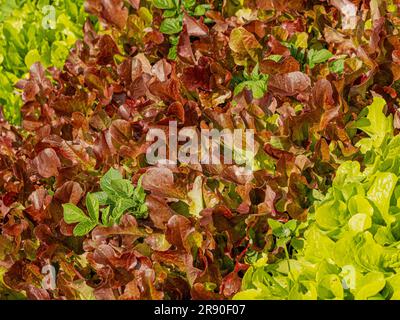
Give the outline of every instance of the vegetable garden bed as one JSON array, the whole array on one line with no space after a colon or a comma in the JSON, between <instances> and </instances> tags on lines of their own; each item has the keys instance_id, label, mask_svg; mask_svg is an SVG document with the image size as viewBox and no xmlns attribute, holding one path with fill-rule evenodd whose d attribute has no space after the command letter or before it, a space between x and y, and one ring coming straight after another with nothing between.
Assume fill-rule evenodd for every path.
<instances>
[{"instance_id":1,"label":"vegetable garden bed","mask_svg":"<svg viewBox=\"0 0 400 320\"><path fill-rule=\"evenodd\" d=\"M395 1L359 0L302 1L258 0L241 1L141 0L28 1L11 1L0 5L0 106L0 268L0 299L398 299L400 291L400 189L398 179L400 172L399 104L400 82L399 4ZM204 133L213 134L240 132L240 146L225 139L199 149L189 147L202 145ZM158 161L152 162L148 154L155 142L154 131L158 137ZM220 160L203 156L214 149Z\"/></svg>"}]
</instances>

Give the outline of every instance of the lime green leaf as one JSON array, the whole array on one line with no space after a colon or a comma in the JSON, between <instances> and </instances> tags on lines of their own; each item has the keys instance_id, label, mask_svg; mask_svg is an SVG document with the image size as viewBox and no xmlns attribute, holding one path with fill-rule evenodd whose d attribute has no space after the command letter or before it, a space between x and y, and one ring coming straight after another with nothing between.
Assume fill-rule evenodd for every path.
<instances>
[{"instance_id":1,"label":"lime green leaf","mask_svg":"<svg viewBox=\"0 0 400 320\"><path fill-rule=\"evenodd\" d=\"M299 32L301 33L297 33L295 37L295 41L294 45L296 48L300 48L305 49L308 47L308 33L304 32Z\"/></svg>"},{"instance_id":2,"label":"lime green leaf","mask_svg":"<svg viewBox=\"0 0 400 320\"><path fill-rule=\"evenodd\" d=\"M317 292L316 283L312 281L303 281L300 283L295 283L290 292L288 296L288 299L293 300L316 300L318 295Z\"/></svg>"},{"instance_id":3,"label":"lime green leaf","mask_svg":"<svg viewBox=\"0 0 400 320\"><path fill-rule=\"evenodd\" d=\"M89 233L97 224L96 222L91 220L88 217L87 219L82 221L76 225L73 231L74 236L83 236Z\"/></svg>"},{"instance_id":4,"label":"lime green leaf","mask_svg":"<svg viewBox=\"0 0 400 320\"><path fill-rule=\"evenodd\" d=\"M106 206L108 207L101 209L101 218L102 224L106 226L110 226L110 206Z\"/></svg>"},{"instance_id":5,"label":"lime green leaf","mask_svg":"<svg viewBox=\"0 0 400 320\"><path fill-rule=\"evenodd\" d=\"M37 49L33 49L29 51L25 57L25 59L24 60L27 67L28 68L30 68L34 63L42 61L41 60L41 56L38 50Z\"/></svg>"},{"instance_id":6,"label":"lime green leaf","mask_svg":"<svg viewBox=\"0 0 400 320\"><path fill-rule=\"evenodd\" d=\"M182 29L182 21L181 17L176 17L178 18L167 18L163 20L160 26L160 32L161 32L165 34L170 34L168 35L179 33Z\"/></svg>"},{"instance_id":7,"label":"lime green leaf","mask_svg":"<svg viewBox=\"0 0 400 320\"><path fill-rule=\"evenodd\" d=\"M345 60L343 59L339 59L334 61L329 65L329 70L334 73L341 74L343 73L344 69L344 64Z\"/></svg>"},{"instance_id":8,"label":"lime green leaf","mask_svg":"<svg viewBox=\"0 0 400 320\"><path fill-rule=\"evenodd\" d=\"M176 9L171 9L169 10L165 10L163 13L163 17L166 18L170 18L175 16L176 14L177 16L177 12Z\"/></svg>"},{"instance_id":9,"label":"lime green leaf","mask_svg":"<svg viewBox=\"0 0 400 320\"><path fill-rule=\"evenodd\" d=\"M393 300L400 300L400 274L397 274L387 279L387 283L392 295L390 299Z\"/></svg>"},{"instance_id":10,"label":"lime green leaf","mask_svg":"<svg viewBox=\"0 0 400 320\"><path fill-rule=\"evenodd\" d=\"M358 213L358 214L353 215L350 219L348 223L350 231L351 230L357 232L361 232L370 228L372 224L372 221L371 216L362 213Z\"/></svg>"},{"instance_id":11,"label":"lime green leaf","mask_svg":"<svg viewBox=\"0 0 400 320\"><path fill-rule=\"evenodd\" d=\"M171 9L175 8L175 6L172 0L152 0L153 4L156 8L163 9Z\"/></svg>"},{"instance_id":12,"label":"lime green leaf","mask_svg":"<svg viewBox=\"0 0 400 320\"><path fill-rule=\"evenodd\" d=\"M308 52L307 56L307 60L310 67L311 68L313 68L316 64L325 62L326 61L332 57L333 55L330 51L326 49L318 50L310 49Z\"/></svg>"},{"instance_id":13,"label":"lime green leaf","mask_svg":"<svg viewBox=\"0 0 400 320\"><path fill-rule=\"evenodd\" d=\"M349 212L353 215L360 213L367 214L365 215L372 216L374 211L374 210L370 202L363 195L357 194L350 198L348 202L348 206Z\"/></svg>"},{"instance_id":14,"label":"lime green leaf","mask_svg":"<svg viewBox=\"0 0 400 320\"><path fill-rule=\"evenodd\" d=\"M114 193L120 196L120 197L124 197L128 198L132 196L134 192L134 188L132 184L129 180L125 179L116 179L110 181L110 185Z\"/></svg>"},{"instance_id":15,"label":"lime green leaf","mask_svg":"<svg viewBox=\"0 0 400 320\"><path fill-rule=\"evenodd\" d=\"M291 238L290 244L292 247L298 251L302 250L304 247L304 240L293 238L292 240Z\"/></svg>"},{"instance_id":16,"label":"lime green leaf","mask_svg":"<svg viewBox=\"0 0 400 320\"><path fill-rule=\"evenodd\" d=\"M195 15L193 16L201 16L205 15L205 13L212 7L208 4L200 4L196 6L193 14Z\"/></svg>"},{"instance_id":17,"label":"lime green leaf","mask_svg":"<svg viewBox=\"0 0 400 320\"><path fill-rule=\"evenodd\" d=\"M379 210L381 215L389 226L395 219L393 216L389 215L390 198L391 198L394 189L398 180L397 176L395 174L387 172L381 172L376 174L374 182L368 191L367 195L368 199L372 201L376 206Z\"/></svg>"},{"instance_id":18,"label":"lime green leaf","mask_svg":"<svg viewBox=\"0 0 400 320\"><path fill-rule=\"evenodd\" d=\"M386 283L385 279L383 274L379 272L371 272L366 275L362 277L359 283L357 283L357 288L355 296L356 301L357 300L365 300L379 293L384 287Z\"/></svg>"},{"instance_id":19,"label":"lime green leaf","mask_svg":"<svg viewBox=\"0 0 400 320\"><path fill-rule=\"evenodd\" d=\"M336 176L334 180L333 185L339 188L339 189L344 186L347 185L352 182L359 182L363 180L364 179L364 175L360 172L360 163L356 161L347 161L342 164L339 167L336 173Z\"/></svg>"},{"instance_id":20,"label":"lime green leaf","mask_svg":"<svg viewBox=\"0 0 400 320\"><path fill-rule=\"evenodd\" d=\"M280 234L280 233L283 228L283 223L280 222L276 220L268 218L268 224L271 228L274 234L276 235Z\"/></svg>"},{"instance_id":21,"label":"lime green leaf","mask_svg":"<svg viewBox=\"0 0 400 320\"><path fill-rule=\"evenodd\" d=\"M123 178L120 172L117 170L113 168L110 168L106 174L100 179L100 185L102 190L109 193L114 193L114 190L111 185L111 181L115 180L119 180Z\"/></svg>"},{"instance_id":22,"label":"lime green leaf","mask_svg":"<svg viewBox=\"0 0 400 320\"><path fill-rule=\"evenodd\" d=\"M284 56L277 54L273 54L275 55L270 55L266 58L269 60L276 61L274 62L279 62L282 58Z\"/></svg>"},{"instance_id":23,"label":"lime green leaf","mask_svg":"<svg viewBox=\"0 0 400 320\"><path fill-rule=\"evenodd\" d=\"M368 115L365 117L361 117L356 123L356 128L360 129L369 135L374 142L374 146L378 147L381 145L386 135L393 136L393 119L391 114L388 118L383 112L383 109L387 102L382 98L378 97L374 97L373 102L370 106L366 108Z\"/></svg>"},{"instance_id":24,"label":"lime green leaf","mask_svg":"<svg viewBox=\"0 0 400 320\"><path fill-rule=\"evenodd\" d=\"M326 202L317 207L315 215L316 221L321 229L328 230L333 230L340 227L342 224L342 213L346 211L346 205L342 202L335 200L331 200Z\"/></svg>"},{"instance_id":25,"label":"lime green leaf","mask_svg":"<svg viewBox=\"0 0 400 320\"><path fill-rule=\"evenodd\" d=\"M135 208L137 206L137 202L133 199L125 198L118 198L112 211L111 215L114 221L118 223L120 219L124 213L131 210L131 208Z\"/></svg>"},{"instance_id":26,"label":"lime green leaf","mask_svg":"<svg viewBox=\"0 0 400 320\"><path fill-rule=\"evenodd\" d=\"M95 198L96 197L99 204L100 205L106 205L108 202L109 198L107 192L103 191L99 191L92 194Z\"/></svg>"},{"instance_id":27,"label":"lime green leaf","mask_svg":"<svg viewBox=\"0 0 400 320\"><path fill-rule=\"evenodd\" d=\"M183 6L184 4L185 9L189 10L191 8L196 4L196 0L182 0Z\"/></svg>"},{"instance_id":28,"label":"lime green leaf","mask_svg":"<svg viewBox=\"0 0 400 320\"><path fill-rule=\"evenodd\" d=\"M99 220L99 202L97 198L97 197L90 193L89 192L86 196L86 206L91 220L96 222L96 224Z\"/></svg>"},{"instance_id":29,"label":"lime green leaf","mask_svg":"<svg viewBox=\"0 0 400 320\"><path fill-rule=\"evenodd\" d=\"M323 277L322 277L318 283L318 288L317 286L318 293L318 297L325 300L328 299L338 299L342 300L344 296L344 294L342 284L340 279L338 275L334 274L330 274Z\"/></svg>"},{"instance_id":30,"label":"lime green leaf","mask_svg":"<svg viewBox=\"0 0 400 320\"><path fill-rule=\"evenodd\" d=\"M62 205L64 210L64 218L65 222L69 224L74 223L81 222L79 221L84 221L88 218L82 210L75 205L70 203L68 203Z\"/></svg>"}]
</instances>

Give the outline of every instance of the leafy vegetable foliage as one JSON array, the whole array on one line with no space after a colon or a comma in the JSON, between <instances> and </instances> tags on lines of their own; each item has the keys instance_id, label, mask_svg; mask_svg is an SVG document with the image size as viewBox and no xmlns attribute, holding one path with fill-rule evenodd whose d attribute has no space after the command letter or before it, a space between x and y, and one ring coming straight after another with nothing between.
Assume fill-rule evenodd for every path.
<instances>
[{"instance_id":1,"label":"leafy vegetable foliage","mask_svg":"<svg viewBox=\"0 0 400 320\"><path fill-rule=\"evenodd\" d=\"M245 79L246 80L241 82L236 86L234 90L234 94L236 95L243 91L243 89L247 88L248 89L252 92L253 97L256 99L261 99L264 95L265 94L267 89L267 85L268 75L260 75L258 70L259 70L258 64L257 64L252 71L250 75L249 76L245 70L243 73Z\"/></svg>"},{"instance_id":2,"label":"leafy vegetable foliage","mask_svg":"<svg viewBox=\"0 0 400 320\"><path fill-rule=\"evenodd\" d=\"M393 136L393 116L386 117L383 111L386 104L382 98L375 98L373 102L353 125L367 133L368 137L362 138L358 143L364 156L365 167L361 172L360 163L356 161L345 161L338 169L332 186L322 201L315 205L315 213L310 216L302 233L297 235L304 244L300 247L293 246L293 256L270 263L266 257L260 259L247 271L242 284L243 291L237 294L235 298L291 299L399 299L400 257L398 248L400 239L400 214L399 156L400 136ZM269 221L277 240L276 246L291 233L282 225L276 226L276 221Z\"/></svg>"},{"instance_id":3,"label":"leafy vegetable foliage","mask_svg":"<svg viewBox=\"0 0 400 320\"><path fill-rule=\"evenodd\" d=\"M83 39L76 42L61 68L46 68L40 63L32 63L28 77L18 83L23 99L21 127L15 127L4 121L0 121L0 294L12 298L47 299L228 299L235 297L276 298L395 298L397 258L394 253L396 249L397 149L399 70L399 21L395 6L382 1L370 7L347 1L346 11L335 1L160 1L86 0L85 10L99 19L102 27L97 33L90 20L83 25ZM239 157L231 164L206 164L150 165L145 158L150 142L145 139L150 128L163 129L168 137L168 123L175 121L179 129L250 129L256 132L253 170L244 172ZM42 268L50 263L57 266L57 289L41 288ZM375 95L386 100L385 117L382 113L382 101L378 99L367 109ZM358 23L362 16L369 20Z\"/></svg>"},{"instance_id":4,"label":"leafy vegetable foliage","mask_svg":"<svg viewBox=\"0 0 400 320\"><path fill-rule=\"evenodd\" d=\"M99 180L102 191L94 193L88 193L86 196L86 207L90 216L86 216L82 210L72 203L64 204L64 220L68 223L78 223L75 227L73 232L75 236L82 236L88 234L92 229L98 225L111 226L119 223L123 214L127 212L133 215L137 218L147 218L148 209L144 201L146 195L141 185L140 179L136 188L132 186L131 182L127 179L123 179L121 174L116 170L112 168ZM99 220L100 206L104 206L101 210L101 224Z\"/></svg>"},{"instance_id":5,"label":"leafy vegetable foliage","mask_svg":"<svg viewBox=\"0 0 400 320\"><path fill-rule=\"evenodd\" d=\"M83 6L83 0L67 0L63 1L33 0L26 1L16 0L1 1L0 8L0 105L3 111L4 117L12 123L19 124L20 120L20 109L22 102L20 98L15 92L14 86L20 79L25 77L33 63L40 62L45 66L51 66L62 67L69 52L69 48L73 46L76 40L82 36L82 27L86 16Z\"/></svg>"}]
</instances>

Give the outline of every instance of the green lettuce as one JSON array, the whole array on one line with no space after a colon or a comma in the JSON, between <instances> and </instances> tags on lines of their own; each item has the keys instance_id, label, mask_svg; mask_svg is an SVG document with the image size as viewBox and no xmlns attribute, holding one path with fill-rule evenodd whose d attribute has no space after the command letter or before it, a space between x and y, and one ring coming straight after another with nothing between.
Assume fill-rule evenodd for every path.
<instances>
[{"instance_id":1,"label":"green lettuce","mask_svg":"<svg viewBox=\"0 0 400 320\"><path fill-rule=\"evenodd\" d=\"M360 300L371 299L400 299L400 200L399 165L400 155L399 150L400 142L399 137L393 135L393 116L386 117L384 113L385 101L381 98L374 98L373 103L363 111L354 125L368 135L357 143L365 161L365 169L356 161L347 161L341 164L332 185L321 202L316 204L314 214L310 214L304 230L296 238L304 242L301 248L289 247L290 255L286 254L276 261L269 261L266 255L251 266L246 273L242 283L242 291L236 295L235 299L352 299Z\"/></svg>"},{"instance_id":2,"label":"green lettuce","mask_svg":"<svg viewBox=\"0 0 400 320\"><path fill-rule=\"evenodd\" d=\"M0 3L0 105L7 120L16 125L20 122L20 108L22 104L21 97L15 93L15 83L26 76L32 64L39 61L45 66L55 66L62 69L70 48L82 35L82 26L86 18L83 4L83 0L66 0L62 1L44 0L30 0L26 1L16 0L7 0Z\"/></svg>"}]
</instances>

